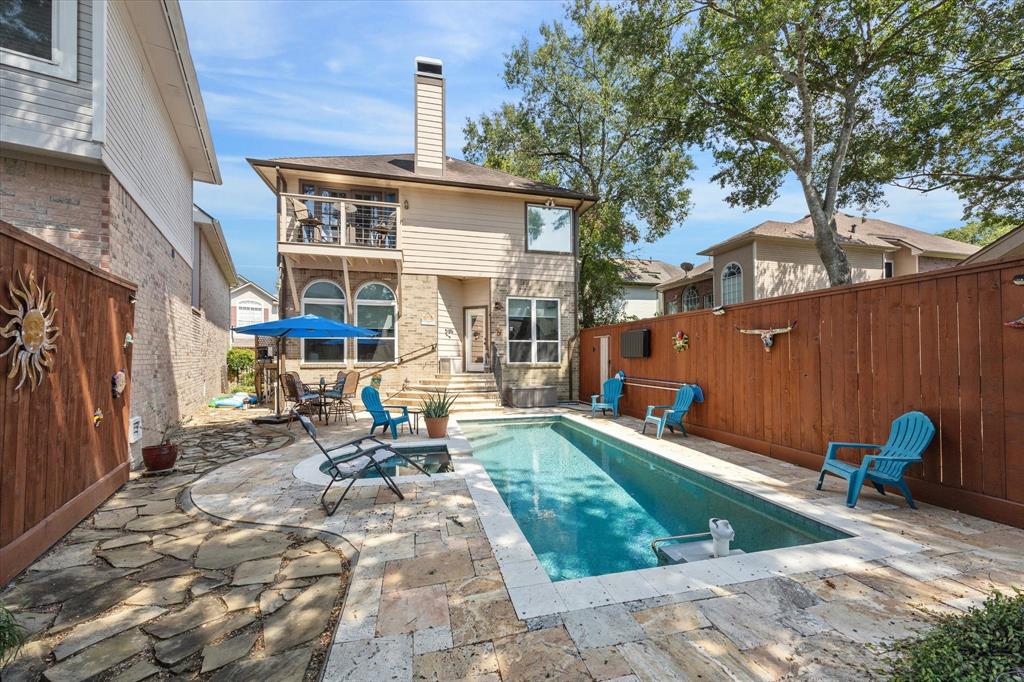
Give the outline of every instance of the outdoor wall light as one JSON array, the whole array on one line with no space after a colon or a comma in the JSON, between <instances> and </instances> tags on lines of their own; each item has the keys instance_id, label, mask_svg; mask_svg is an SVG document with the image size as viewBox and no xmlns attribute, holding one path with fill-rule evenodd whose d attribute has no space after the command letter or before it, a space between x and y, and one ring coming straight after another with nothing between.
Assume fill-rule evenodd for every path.
<instances>
[{"instance_id":1,"label":"outdoor wall light","mask_svg":"<svg viewBox=\"0 0 1024 682\"><path fill-rule=\"evenodd\" d=\"M712 309L713 314L717 316L724 315L725 313L725 309L724 305L720 305L715 307Z\"/></svg>"},{"instance_id":2,"label":"outdoor wall light","mask_svg":"<svg viewBox=\"0 0 1024 682\"><path fill-rule=\"evenodd\" d=\"M133 305L135 304L137 300L137 295L133 292L128 294L128 302Z\"/></svg>"},{"instance_id":3,"label":"outdoor wall light","mask_svg":"<svg viewBox=\"0 0 1024 682\"><path fill-rule=\"evenodd\" d=\"M545 202L545 206L549 208L551 208L555 207L555 203L553 199L549 197Z\"/></svg>"},{"instance_id":4,"label":"outdoor wall light","mask_svg":"<svg viewBox=\"0 0 1024 682\"><path fill-rule=\"evenodd\" d=\"M403 201L403 205L402 205L404 210L409 210L409 203L407 199Z\"/></svg>"},{"instance_id":5,"label":"outdoor wall light","mask_svg":"<svg viewBox=\"0 0 1024 682\"><path fill-rule=\"evenodd\" d=\"M494 304L494 310L496 311L500 311L504 310L503 305L500 301L496 301Z\"/></svg>"}]
</instances>

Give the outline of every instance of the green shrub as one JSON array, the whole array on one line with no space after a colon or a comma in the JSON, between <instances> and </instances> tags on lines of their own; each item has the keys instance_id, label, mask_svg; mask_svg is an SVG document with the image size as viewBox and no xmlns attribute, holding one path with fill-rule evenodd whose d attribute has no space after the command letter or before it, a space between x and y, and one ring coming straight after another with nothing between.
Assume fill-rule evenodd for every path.
<instances>
[{"instance_id":1,"label":"green shrub","mask_svg":"<svg viewBox=\"0 0 1024 682\"><path fill-rule=\"evenodd\" d=\"M24 641L25 637L24 629L17 623L12 613L0 601L0 669L14 658Z\"/></svg>"},{"instance_id":2,"label":"green shrub","mask_svg":"<svg viewBox=\"0 0 1024 682\"><path fill-rule=\"evenodd\" d=\"M240 377L253 371L255 363L255 353L253 349L249 348L230 348L227 353L227 366L229 374L233 381L238 382Z\"/></svg>"},{"instance_id":3,"label":"green shrub","mask_svg":"<svg viewBox=\"0 0 1024 682\"><path fill-rule=\"evenodd\" d=\"M894 657L890 675L895 682L942 682L955 680L959 682L1017 682L1024 679L1024 593L1014 588L1014 595L1009 596L995 590L981 607L972 608L964 615L940 615L935 626L919 636L895 642L887 647Z\"/></svg>"}]
</instances>

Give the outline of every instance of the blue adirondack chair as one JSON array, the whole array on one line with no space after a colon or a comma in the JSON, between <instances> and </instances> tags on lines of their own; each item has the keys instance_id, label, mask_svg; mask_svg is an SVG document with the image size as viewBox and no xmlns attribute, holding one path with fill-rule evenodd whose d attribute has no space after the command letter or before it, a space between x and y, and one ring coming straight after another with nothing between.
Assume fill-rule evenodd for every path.
<instances>
[{"instance_id":1,"label":"blue adirondack chair","mask_svg":"<svg viewBox=\"0 0 1024 682\"><path fill-rule=\"evenodd\" d=\"M365 386L360 394L364 406L371 416L373 421L370 432L371 436L379 425L383 431L390 428L392 439L398 439L398 426L404 423L409 429L409 419L408 408L404 406L384 406L381 402L378 390L371 386ZM393 417L389 410L402 410L401 416Z\"/></svg>"},{"instance_id":2,"label":"blue adirondack chair","mask_svg":"<svg viewBox=\"0 0 1024 682\"><path fill-rule=\"evenodd\" d=\"M673 405L662 405L648 406L641 433L645 433L648 424L654 424L657 429L657 438L661 440L663 432L667 426L674 434L675 426L679 427L684 436L688 437L683 420L693 402L703 402L703 392L696 384L683 384L677 391ZM662 410L661 416L654 414L658 410Z\"/></svg>"},{"instance_id":3,"label":"blue adirondack chair","mask_svg":"<svg viewBox=\"0 0 1024 682\"><path fill-rule=\"evenodd\" d=\"M621 398L624 381L624 376L622 372L618 372L614 377L608 379L603 383L601 395L592 395L591 407L592 409L592 417L596 417L596 412L599 408L605 415L610 409L616 419L619 415L619 410L618 405Z\"/></svg>"},{"instance_id":4,"label":"blue adirondack chair","mask_svg":"<svg viewBox=\"0 0 1024 682\"><path fill-rule=\"evenodd\" d=\"M848 480L847 507L855 508L861 488L866 481L870 481L881 494L885 494L883 486L888 485L896 488L903 494L911 508L917 508L903 476L905 469L913 463L922 461L922 455L935 434L935 427L926 415L918 411L912 411L901 416L893 422L888 440L884 445L860 443L829 442L816 489L821 490L826 472ZM837 459L837 450L843 448L877 449L878 453L864 457L859 467Z\"/></svg>"}]
</instances>

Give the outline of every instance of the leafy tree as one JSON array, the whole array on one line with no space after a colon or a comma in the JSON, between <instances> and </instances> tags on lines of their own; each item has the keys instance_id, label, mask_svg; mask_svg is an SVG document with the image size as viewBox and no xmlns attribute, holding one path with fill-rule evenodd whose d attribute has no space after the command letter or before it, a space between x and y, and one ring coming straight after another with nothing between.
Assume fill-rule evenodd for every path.
<instances>
[{"instance_id":1,"label":"leafy tree","mask_svg":"<svg viewBox=\"0 0 1024 682\"><path fill-rule=\"evenodd\" d=\"M621 266L618 262L639 240L657 241L685 217L689 204L689 190L684 186L694 165L677 144L676 123L653 116L643 87L644 81L618 51L622 23L613 8L585 2L569 14L570 26L557 22L540 26L540 44L532 45L525 39L506 56L504 83L520 95L519 100L466 123L464 155L468 160L549 183L568 187L599 197L597 204L582 215L579 222L580 322L584 327L614 321L620 316Z\"/></svg>"},{"instance_id":2,"label":"leafy tree","mask_svg":"<svg viewBox=\"0 0 1024 682\"><path fill-rule=\"evenodd\" d=\"M1021 131L1021 0L839 0L635 0L623 10L622 50L647 68L632 68L646 79L646 88L665 119L677 122L677 130L709 148L720 168L714 179L731 189L727 202L750 209L772 203L790 172L798 179L813 225L818 253L833 285L851 282L850 266L836 235L834 215L839 208L852 205L867 210L881 205L884 185L902 180L917 189L951 186L972 206L1020 205L1024 188L1024 135Z\"/></svg>"},{"instance_id":3,"label":"leafy tree","mask_svg":"<svg viewBox=\"0 0 1024 682\"><path fill-rule=\"evenodd\" d=\"M969 223L961 227L949 229L939 233L940 236L979 246L984 246L994 241L1016 227L1015 221L1004 218L986 221L980 220Z\"/></svg>"}]
</instances>

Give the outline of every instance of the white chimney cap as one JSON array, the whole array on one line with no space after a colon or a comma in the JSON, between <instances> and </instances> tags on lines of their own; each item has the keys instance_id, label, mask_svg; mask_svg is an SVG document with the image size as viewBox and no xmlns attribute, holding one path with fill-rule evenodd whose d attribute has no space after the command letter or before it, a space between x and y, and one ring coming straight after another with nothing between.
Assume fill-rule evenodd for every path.
<instances>
[{"instance_id":1,"label":"white chimney cap","mask_svg":"<svg viewBox=\"0 0 1024 682\"><path fill-rule=\"evenodd\" d=\"M438 78L442 78L443 64L441 60L435 58L420 56L415 57L415 66L417 75L423 75Z\"/></svg>"}]
</instances>

